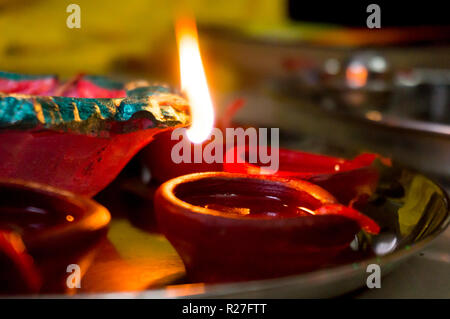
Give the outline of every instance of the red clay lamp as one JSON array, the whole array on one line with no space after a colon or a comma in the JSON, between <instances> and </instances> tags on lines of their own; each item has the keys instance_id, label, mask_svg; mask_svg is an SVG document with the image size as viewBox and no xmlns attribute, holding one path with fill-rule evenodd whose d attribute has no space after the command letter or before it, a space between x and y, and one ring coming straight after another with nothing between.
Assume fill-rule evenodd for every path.
<instances>
[{"instance_id":1,"label":"red clay lamp","mask_svg":"<svg viewBox=\"0 0 450 319\"><path fill-rule=\"evenodd\" d=\"M121 83L98 77L80 76L65 83L59 83L54 77L40 76L31 76L0 72L0 178L17 178L42 183L84 195L93 196L111 182L130 159L144 146L150 142L155 134L173 127L189 125L190 120L185 99L162 86L136 87L136 83Z\"/></svg>"},{"instance_id":2,"label":"red clay lamp","mask_svg":"<svg viewBox=\"0 0 450 319\"><path fill-rule=\"evenodd\" d=\"M194 281L217 282L247 280L281 276L311 270L329 262L347 247L361 229L374 233L379 231L377 224L364 215L348 207L338 204L336 199L324 189L307 181L282 179L282 178L220 172L209 172L181 176L162 184L155 196L155 210L159 228L179 253L185 264L188 277Z\"/></svg>"},{"instance_id":3,"label":"red clay lamp","mask_svg":"<svg viewBox=\"0 0 450 319\"><path fill-rule=\"evenodd\" d=\"M65 286L66 270L67 265L72 263L82 256L79 252L88 250L104 235L110 220L110 214L105 208L87 197L80 196L40 184L9 179L0 179L0 270L0 279L1 285L0 292L35 293L44 290L53 292L63 290Z\"/></svg>"},{"instance_id":4,"label":"red clay lamp","mask_svg":"<svg viewBox=\"0 0 450 319\"><path fill-rule=\"evenodd\" d=\"M373 193L378 182L379 175L377 169L372 165L377 158L389 165L389 160L382 158L377 154L365 153L358 156L351 160L316 154L280 148L278 149L279 155L279 170L271 175L285 178L307 180L320 186L332 193L342 204L350 204L355 201L365 199ZM262 175L269 174L257 163L248 163L249 153L254 152L258 153L258 149L246 146L244 147L238 147L228 150L242 159L242 161L224 162L224 170L228 172Z\"/></svg>"}]
</instances>

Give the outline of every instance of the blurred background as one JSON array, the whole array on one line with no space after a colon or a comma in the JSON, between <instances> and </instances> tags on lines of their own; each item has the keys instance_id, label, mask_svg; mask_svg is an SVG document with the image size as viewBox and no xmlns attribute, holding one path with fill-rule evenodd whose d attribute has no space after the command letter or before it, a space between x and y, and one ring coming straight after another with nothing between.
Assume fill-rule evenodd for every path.
<instances>
[{"instance_id":1,"label":"blurred background","mask_svg":"<svg viewBox=\"0 0 450 319\"><path fill-rule=\"evenodd\" d=\"M63 76L69 76L82 71L101 74L116 73L132 73L153 74L160 73L166 77L173 76L165 73L176 71L177 54L173 29L175 9L181 5L193 10L198 20L205 24L214 23L229 26L250 25L259 21L276 24L281 23L286 19L286 1L261 0L263 1L191 0L181 2L172 0L154 1L131 0L127 1L87 0L72 1L50 0L0 0L0 24L2 35L0 40L1 68L13 71L45 73L57 73ZM66 13L66 7L72 3L78 4L81 9L81 29L71 29L66 26L66 20L70 13Z\"/></svg>"}]
</instances>

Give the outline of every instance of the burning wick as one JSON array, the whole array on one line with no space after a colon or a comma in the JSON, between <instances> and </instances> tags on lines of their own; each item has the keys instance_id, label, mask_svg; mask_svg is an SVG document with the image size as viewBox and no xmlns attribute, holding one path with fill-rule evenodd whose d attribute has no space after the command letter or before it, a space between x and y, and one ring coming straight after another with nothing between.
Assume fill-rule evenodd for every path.
<instances>
[{"instance_id":1,"label":"burning wick","mask_svg":"<svg viewBox=\"0 0 450 319\"><path fill-rule=\"evenodd\" d=\"M191 107L192 124L186 133L190 141L197 144L206 140L209 136L213 128L214 122L214 111L201 58L198 40L198 35L196 25L194 19L183 17L176 21L175 29L179 53L179 57L181 81L181 89L186 95Z\"/></svg>"}]
</instances>

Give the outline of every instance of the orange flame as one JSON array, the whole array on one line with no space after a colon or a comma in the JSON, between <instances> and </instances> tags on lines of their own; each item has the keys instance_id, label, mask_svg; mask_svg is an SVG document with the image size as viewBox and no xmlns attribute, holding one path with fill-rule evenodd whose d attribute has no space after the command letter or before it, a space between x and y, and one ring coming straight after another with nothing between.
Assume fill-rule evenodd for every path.
<instances>
[{"instance_id":1,"label":"orange flame","mask_svg":"<svg viewBox=\"0 0 450 319\"><path fill-rule=\"evenodd\" d=\"M198 35L195 21L191 18L184 17L177 19L175 27L179 54L179 58L181 79L181 89L186 94L190 104L191 109L192 123L190 127L187 131L187 135L190 141L194 143L200 143L208 138L213 128L214 122L214 111L201 58L198 40Z\"/></svg>"}]
</instances>

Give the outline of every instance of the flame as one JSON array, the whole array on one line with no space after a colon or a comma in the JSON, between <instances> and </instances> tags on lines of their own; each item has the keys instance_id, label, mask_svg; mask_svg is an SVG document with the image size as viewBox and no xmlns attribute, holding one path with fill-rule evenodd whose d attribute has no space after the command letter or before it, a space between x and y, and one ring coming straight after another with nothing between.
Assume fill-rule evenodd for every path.
<instances>
[{"instance_id":1,"label":"flame","mask_svg":"<svg viewBox=\"0 0 450 319\"><path fill-rule=\"evenodd\" d=\"M208 138L213 128L214 122L214 110L208 87L200 52L198 41L198 35L195 20L191 18L182 17L177 19L175 27L179 54L179 58L181 79L181 89L186 94L190 104L191 110L192 123L190 127L187 131L187 136L192 143L200 143Z\"/></svg>"}]
</instances>

